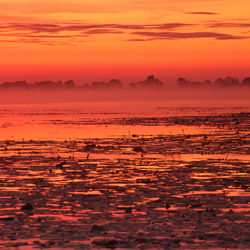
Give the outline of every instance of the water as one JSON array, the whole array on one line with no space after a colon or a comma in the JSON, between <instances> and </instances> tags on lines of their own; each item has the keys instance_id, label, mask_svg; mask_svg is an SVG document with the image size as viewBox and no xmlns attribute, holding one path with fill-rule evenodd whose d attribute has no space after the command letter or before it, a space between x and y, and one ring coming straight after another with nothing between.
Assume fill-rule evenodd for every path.
<instances>
[{"instance_id":1,"label":"water","mask_svg":"<svg viewBox=\"0 0 250 250\"><path fill-rule=\"evenodd\" d=\"M250 115L248 107L172 107L161 102L141 103L108 103L85 103L64 103L41 105L3 105L0 111L0 230L1 239L0 244L2 249L105 249L249 249L250 243L249 219L250 213L249 179L250 161ZM34 209L27 211L20 209L27 203L31 203ZM134 148L140 148L142 152L136 152Z\"/></svg>"}]
</instances>

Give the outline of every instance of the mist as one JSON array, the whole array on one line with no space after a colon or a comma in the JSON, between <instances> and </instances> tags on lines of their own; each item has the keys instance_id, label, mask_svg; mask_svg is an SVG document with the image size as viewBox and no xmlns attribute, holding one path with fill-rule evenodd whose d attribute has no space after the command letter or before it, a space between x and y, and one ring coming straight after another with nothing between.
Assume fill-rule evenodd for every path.
<instances>
[{"instance_id":1,"label":"mist","mask_svg":"<svg viewBox=\"0 0 250 250\"><path fill-rule=\"evenodd\" d=\"M235 88L221 89L213 88L197 89L193 88L189 89L181 88L146 89L127 89L93 90L71 89L73 90L50 90L46 91L42 90L34 90L30 91L24 90L20 90L0 91L0 104L41 104L57 103L92 102L162 102L169 106L218 106L250 105L249 97L250 93L250 88Z\"/></svg>"}]
</instances>

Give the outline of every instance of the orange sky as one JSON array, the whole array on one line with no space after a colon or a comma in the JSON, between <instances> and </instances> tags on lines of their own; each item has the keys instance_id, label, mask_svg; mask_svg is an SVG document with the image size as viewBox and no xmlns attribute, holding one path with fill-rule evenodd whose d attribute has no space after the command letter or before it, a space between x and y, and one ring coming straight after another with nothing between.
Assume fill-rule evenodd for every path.
<instances>
[{"instance_id":1,"label":"orange sky","mask_svg":"<svg viewBox=\"0 0 250 250\"><path fill-rule=\"evenodd\" d=\"M180 76L200 80L208 78L213 79L217 77L231 75L239 78L250 75L250 39L249 0L167 0L63 0L59 1L47 0L0 0L0 81L10 80L25 79L29 81L49 79L61 80L74 79L79 84L96 80L107 80L114 77L127 82L144 78L149 74L154 74L163 81L170 82Z\"/></svg>"}]
</instances>

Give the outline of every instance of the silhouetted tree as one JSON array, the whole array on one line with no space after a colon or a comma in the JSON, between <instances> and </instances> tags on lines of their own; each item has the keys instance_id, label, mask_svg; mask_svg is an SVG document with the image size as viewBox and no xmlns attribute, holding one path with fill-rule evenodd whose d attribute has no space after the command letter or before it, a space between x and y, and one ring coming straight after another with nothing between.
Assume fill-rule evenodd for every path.
<instances>
[{"instance_id":1,"label":"silhouetted tree","mask_svg":"<svg viewBox=\"0 0 250 250\"><path fill-rule=\"evenodd\" d=\"M186 80L185 78L178 78L177 81L177 85L180 87L191 87L191 82Z\"/></svg>"},{"instance_id":2,"label":"silhouetted tree","mask_svg":"<svg viewBox=\"0 0 250 250\"><path fill-rule=\"evenodd\" d=\"M177 80L177 84L178 86L186 88L187 87L202 88L211 86L211 81L209 80L205 80L204 82L198 81L191 81L187 80L184 78L178 78Z\"/></svg>"},{"instance_id":3,"label":"silhouetted tree","mask_svg":"<svg viewBox=\"0 0 250 250\"><path fill-rule=\"evenodd\" d=\"M53 89L59 89L63 88L63 83L61 81L55 82L51 81L47 80L49 81L44 81L36 82L34 83L34 87L37 88L46 90Z\"/></svg>"},{"instance_id":4,"label":"silhouetted tree","mask_svg":"<svg viewBox=\"0 0 250 250\"><path fill-rule=\"evenodd\" d=\"M129 88L135 89L136 87L136 83L129 83Z\"/></svg>"},{"instance_id":5,"label":"silhouetted tree","mask_svg":"<svg viewBox=\"0 0 250 250\"><path fill-rule=\"evenodd\" d=\"M75 87L75 82L72 80L67 80L69 81L65 81L64 86L66 89L74 89Z\"/></svg>"},{"instance_id":6,"label":"silhouetted tree","mask_svg":"<svg viewBox=\"0 0 250 250\"><path fill-rule=\"evenodd\" d=\"M159 88L163 87L163 82L162 82L158 79L155 78L154 75L150 75L150 77L149 75L144 83L145 88L146 87L155 88Z\"/></svg>"},{"instance_id":7,"label":"silhouetted tree","mask_svg":"<svg viewBox=\"0 0 250 250\"><path fill-rule=\"evenodd\" d=\"M209 87L213 84L212 83L211 80L205 80L204 82L204 86Z\"/></svg>"},{"instance_id":8,"label":"silhouetted tree","mask_svg":"<svg viewBox=\"0 0 250 250\"><path fill-rule=\"evenodd\" d=\"M96 89L105 89L106 83L102 81L100 82L95 81L95 83L94 81L91 85L91 88Z\"/></svg>"},{"instance_id":9,"label":"silhouetted tree","mask_svg":"<svg viewBox=\"0 0 250 250\"><path fill-rule=\"evenodd\" d=\"M242 85L245 86L246 86L250 87L250 77L245 78L242 82Z\"/></svg>"},{"instance_id":10,"label":"silhouetted tree","mask_svg":"<svg viewBox=\"0 0 250 250\"><path fill-rule=\"evenodd\" d=\"M115 89L122 88L123 86L123 85L119 80L113 79L108 82L100 81L102 82L93 82L91 86L94 89Z\"/></svg>"},{"instance_id":11,"label":"silhouetted tree","mask_svg":"<svg viewBox=\"0 0 250 250\"><path fill-rule=\"evenodd\" d=\"M87 84L84 84L82 88L86 90L91 89L91 86L90 85L86 83Z\"/></svg>"},{"instance_id":12,"label":"silhouetted tree","mask_svg":"<svg viewBox=\"0 0 250 250\"><path fill-rule=\"evenodd\" d=\"M123 83L122 85L121 81L114 79L110 80L107 84L107 87L110 88L122 88L123 87Z\"/></svg>"},{"instance_id":13,"label":"silhouetted tree","mask_svg":"<svg viewBox=\"0 0 250 250\"><path fill-rule=\"evenodd\" d=\"M149 75L145 81L141 81L134 83L130 83L129 86L131 88L138 88L136 87L143 88L162 88L163 86L163 82L158 79L155 78L154 75L150 75L150 77Z\"/></svg>"},{"instance_id":14,"label":"silhouetted tree","mask_svg":"<svg viewBox=\"0 0 250 250\"><path fill-rule=\"evenodd\" d=\"M2 83L2 87L5 89L25 89L29 86L28 85L26 81L16 81L14 82L4 82Z\"/></svg>"},{"instance_id":15,"label":"silhouetted tree","mask_svg":"<svg viewBox=\"0 0 250 250\"><path fill-rule=\"evenodd\" d=\"M228 77L224 78L220 78L216 79L215 84L214 82L215 86L222 87L236 87L240 85L239 82L240 81L236 78L232 77Z\"/></svg>"}]
</instances>

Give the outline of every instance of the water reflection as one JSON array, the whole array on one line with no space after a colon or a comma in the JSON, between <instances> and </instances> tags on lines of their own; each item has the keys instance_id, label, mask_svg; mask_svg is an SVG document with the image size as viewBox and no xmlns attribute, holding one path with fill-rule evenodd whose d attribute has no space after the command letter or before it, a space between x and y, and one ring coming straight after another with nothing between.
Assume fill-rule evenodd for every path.
<instances>
[{"instance_id":1,"label":"water reflection","mask_svg":"<svg viewBox=\"0 0 250 250\"><path fill-rule=\"evenodd\" d=\"M199 110L183 110L161 108L144 114L139 113L131 115L127 113L91 115L87 112L76 112L71 116L71 112L46 110L27 113L21 110L7 111L7 117L3 123L0 145L0 232L2 236L0 246L4 249L34 249L41 248L60 249L64 248L77 249L129 248L134 249L142 248L155 249L213 249L228 248L247 249L249 245L249 217L250 213L249 186L249 154L250 142L249 125L250 116L245 113L221 109L217 114L215 109ZM33 204L31 211L24 211L20 208L27 203ZM57 128L57 136L51 135L51 127ZM143 154L133 151L135 147L143 149ZM27 126L27 135L25 131L13 132ZM32 126L36 126L33 133L42 132L33 137ZM52 113L56 116L53 120L47 117ZM93 136L86 127L93 129ZM14 135L11 139L10 132Z\"/></svg>"}]
</instances>

